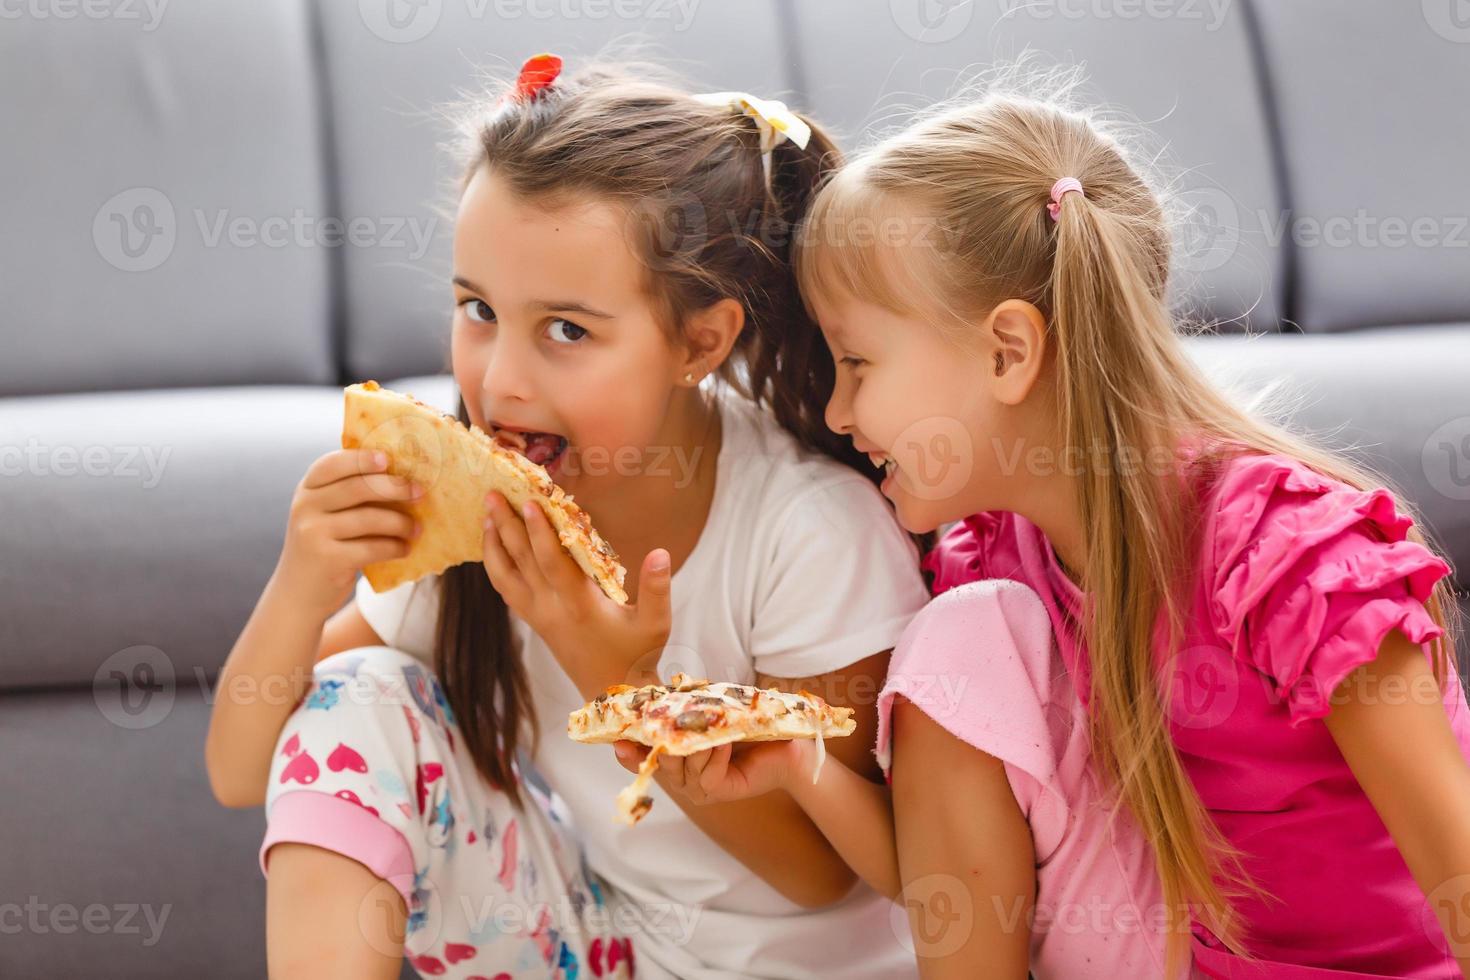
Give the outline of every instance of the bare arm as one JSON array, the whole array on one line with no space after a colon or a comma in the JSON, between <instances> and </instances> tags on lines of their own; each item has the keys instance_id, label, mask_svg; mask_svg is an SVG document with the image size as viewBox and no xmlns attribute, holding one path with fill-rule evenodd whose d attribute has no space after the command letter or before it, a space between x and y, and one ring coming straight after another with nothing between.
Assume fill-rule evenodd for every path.
<instances>
[{"instance_id":1,"label":"bare arm","mask_svg":"<svg viewBox=\"0 0 1470 980\"><path fill-rule=\"evenodd\" d=\"M1036 887L1034 844L1000 760L957 739L904 698L894 704L893 792L899 868L905 888L903 903L908 912L921 974L927 980L1025 980L1028 974L1031 917Z\"/></svg>"},{"instance_id":2,"label":"bare arm","mask_svg":"<svg viewBox=\"0 0 1470 980\"><path fill-rule=\"evenodd\" d=\"M272 578L219 674L205 750L207 770L215 797L223 806L241 808L263 805L266 795L272 750L285 723L310 686L313 663L336 652L383 642L359 613L354 600L324 623L301 608Z\"/></svg>"},{"instance_id":3,"label":"bare arm","mask_svg":"<svg viewBox=\"0 0 1470 980\"><path fill-rule=\"evenodd\" d=\"M855 868L862 870L876 863L863 849L892 852L891 822L846 819L836 828L838 840L831 840L792 794L776 788L810 776L810 765L801 761L814 745L808 740L723 746L687 757L662 756L656 778L694 823L724 849L792 901L804 907L819 907L840 900L856 882ZM833 704L853 707L856 724L854 735L827 741L831 773L824 772L825 789L812 800L819 813L830 814L851 804L826 790L849 792L866 785L869 817L879 818L885 789L864 777L882 778L871 750L876 734L877 711L871 692L879 689L890 655L884 650L836 672L809 678L757 677L760 686L817 693ZM620 742L619 762L634 771L647 749ZM793 775L798 767L804 778Z\"/></svg>"},{"instance_id":4,"label":"bare arm","mask_svg":"<svg viewBox=\"0 0 1470 980\"><path fill-rule=\"evenodd\" d=\"M406 555L418 530L413 517L396 505L422 494L420 489L387 473L387 457L364 450L333 450L318 458L308 469L293 497L283 548L278 564L219 675L205 750L206 769L215 798L227 807L250 807L264 803L273 747L284 724L310 685L315 658L342 649L380 642L353 605L342 608L362 567L373 562Z\"/></svg>"},{"instance_id":5,"label":"bare arm","mask_svg":"<svg viewBox=\"0 0 1470 980\"><path fill-rule=\"evenodd\" d=\"M1439 688L1423 650L1396 630L1385 639L1375 659L1357 668L1335 691L1325 723L1362 788L1380 816L1440 923L1463 976L1470 977L1470 939L1463 911L1470 906L1470 772L1445 713Z\"/></svg>"}]
</instances>

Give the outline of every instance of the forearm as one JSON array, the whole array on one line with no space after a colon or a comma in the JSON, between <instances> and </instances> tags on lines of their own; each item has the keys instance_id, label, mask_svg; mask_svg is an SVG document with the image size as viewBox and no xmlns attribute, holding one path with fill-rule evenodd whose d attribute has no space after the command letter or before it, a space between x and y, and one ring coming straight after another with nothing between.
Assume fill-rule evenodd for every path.
<instances>
[{"instance_id":1,"label":"forearm","mask_svg":"<svg viewBox=\"0 0 1470 980\"><path fill-rule=\"evenodd\" d=\"M873 889L892 899L898 896L902 888L898 869L891 790L885 785L875 784L852 770L839 759L829 757L821 769L817 783L802 778L790 789L791 795L848 866Z\"/></svg>"},{"instance_id":2,"label":"forearm","mask_svg":"<svg viewBox=\"0 0 1470 980\"><path fill-rule=\"evenodd\" d=\"M857 877L798 804L786 793L776 791L736 802L696 804L677 791L668 793L705 834L789 900L808 909L835 903L849 892Z\"/></svg>"},{"instance_id":3,"label":"forearm","mask_svg":"<svg viewBox=\"0 0 1470 980\"><path fill-rule=\"evenodd\" d=\"M205 748L206 766L212 790L222 804L233 807L259 806L265 799L273 748L284 724L311 684L314 659L326 619L302 609L272 576L217 678L212 712Z\"/></svg>"}]
</instances>

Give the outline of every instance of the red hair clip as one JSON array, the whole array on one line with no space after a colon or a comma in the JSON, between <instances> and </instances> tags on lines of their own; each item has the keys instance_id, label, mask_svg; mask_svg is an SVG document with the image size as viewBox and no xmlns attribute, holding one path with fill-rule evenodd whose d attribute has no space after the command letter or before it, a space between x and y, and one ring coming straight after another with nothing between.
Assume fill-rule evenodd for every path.
<instances>
[{"instance_id":1,"label":"red hair clip","mask_svg":"<svg viewBox=\"0 0 1470 980\"><path fill-rule=\"evenodd\" d=\"M560 57L547 53L541 53L533 56L526 60L521 69L513 89L513 97L522 101L530 101L541 91L552 84L561 72L563 63Z\"/></svg>"}]
</instances>

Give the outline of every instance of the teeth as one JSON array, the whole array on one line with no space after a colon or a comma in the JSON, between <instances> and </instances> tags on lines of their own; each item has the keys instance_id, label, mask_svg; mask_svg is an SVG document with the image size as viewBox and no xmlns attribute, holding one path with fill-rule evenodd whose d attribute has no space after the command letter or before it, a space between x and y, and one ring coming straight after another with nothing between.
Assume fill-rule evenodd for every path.
<instances>
[{"instance_id":1,"label":"teeth","mask_svg":"<svg viewBox=\"0 0 1470 980\"><path fill-rule=\"evenodd\" d=\"M868 453L871 464L877 469L881 469L891 472L896 466L896 462L890 457L882 453Z\"/></svg>"}]
</instances>

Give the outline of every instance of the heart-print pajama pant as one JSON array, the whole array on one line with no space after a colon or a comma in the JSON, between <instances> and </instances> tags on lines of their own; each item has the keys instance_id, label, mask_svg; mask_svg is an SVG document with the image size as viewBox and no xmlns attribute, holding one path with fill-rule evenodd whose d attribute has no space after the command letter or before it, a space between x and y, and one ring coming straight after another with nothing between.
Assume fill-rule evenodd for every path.
<instances>
[{"instance_id":1,"label":"heart-print pajama pant","mask_svg":"<svg viewBox=\"0 0 1470 980\"><path fill-rule=\"evenodd\" d=\"M311 688L284 727L275 749L266 804L269 825L259 855L264 874L271 845L288 841L315 845L357 860L400 891L407 908L405 955L421 975L453 978L586 980L634 975L631 940L614 932L607 887L586 868L577 845L545 796L525 782L521 809L477 773L440 686L427 664L386 645L347 650L316 663Z\"/></svg>"}]
</instances>

